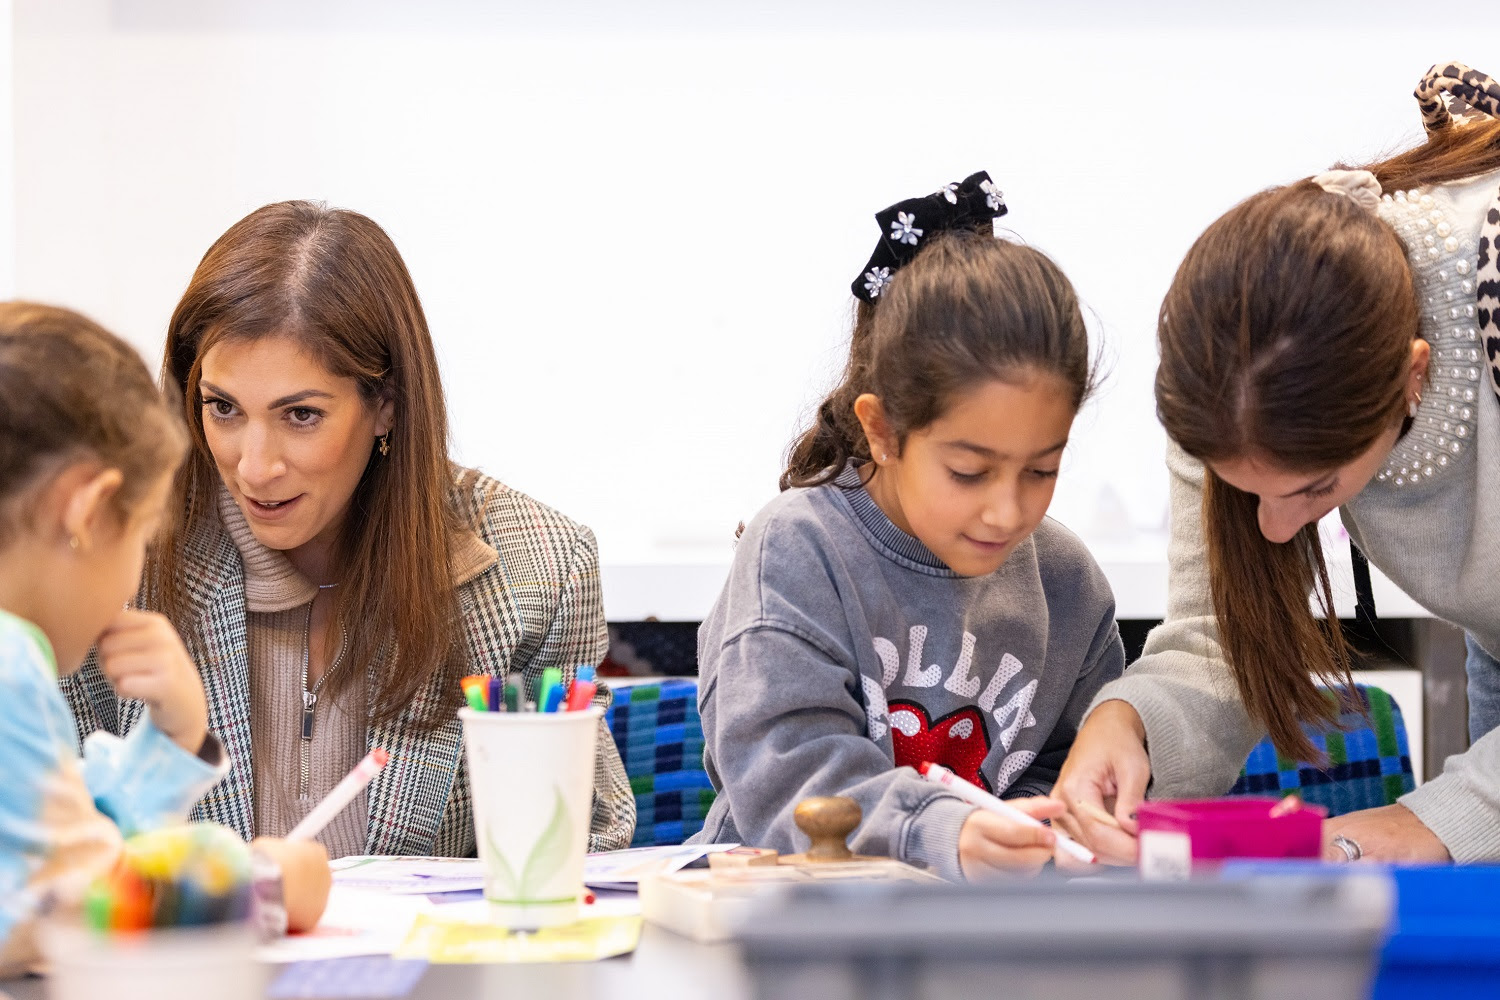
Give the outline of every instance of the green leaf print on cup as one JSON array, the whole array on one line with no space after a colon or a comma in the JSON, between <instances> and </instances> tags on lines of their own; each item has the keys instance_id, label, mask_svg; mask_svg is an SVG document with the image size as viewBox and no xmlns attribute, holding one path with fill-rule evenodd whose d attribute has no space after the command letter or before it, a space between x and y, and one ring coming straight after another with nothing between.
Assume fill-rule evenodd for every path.
<instances>
[{"instance_id":1,"label":"green leaf print on cup","mask_svg":"<svg viewBox=\"0 0 1500 1000\"><path fill-rule=\"evenodd\" d=\"M535 894L552 879L567 862L572 836L572 826L560 788L554 785L554 809L547 826L529 852L519 880L492 836L487 823L485 833L490 851L486 861L492 885L503 886L503 893L510 898L496 898L486 893L492 902L511 904L554 904L576 900L576 894L562 897L538 898Z\"/></svg>"},{"instance_id":2,"label":"green leaf print on cup","mask_svg":"<svg viewBox=\"0 0 1500 1000\"><path fill-rule=\"evenodd\" d=\"M517 895L517 885L514 873L499 846L495 844L488 824L486 824L485 835L490 849L486 864L491 880L491 885L503 887L502 891L505 896L513 897Z\"/></svg>"}]
</instances>

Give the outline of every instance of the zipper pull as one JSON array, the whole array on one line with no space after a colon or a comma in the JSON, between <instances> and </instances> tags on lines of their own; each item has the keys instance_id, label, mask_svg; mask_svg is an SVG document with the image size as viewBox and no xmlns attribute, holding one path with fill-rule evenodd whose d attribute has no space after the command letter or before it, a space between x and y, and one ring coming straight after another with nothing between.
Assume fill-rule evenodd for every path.
<instances>
[{"instance_id":1,"label":"zipper pull","mask_svg":"<svg viewBox=\"0 0 1500 1000\"><path fill-rule=\"evenodd\" d=\"M310 742L313 737L313 731L317 694L311 691L303 691L304 706L302 720L301 740Z\"/></svg>"}]
</instances>

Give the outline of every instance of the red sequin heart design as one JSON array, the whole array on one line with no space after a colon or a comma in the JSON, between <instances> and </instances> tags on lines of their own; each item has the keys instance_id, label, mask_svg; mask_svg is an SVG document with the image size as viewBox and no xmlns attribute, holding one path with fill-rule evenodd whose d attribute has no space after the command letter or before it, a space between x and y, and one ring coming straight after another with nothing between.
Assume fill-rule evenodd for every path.
<instances>
[{"instance_id":1,"label":"red sequin heart design","mask_svg":"<svg viewBox=\"0 0 1500 1000\"><path fill-rule=\"evenodd\" d=\"M916 767L925 761L941 764L960 777L989 791L993 788L980 769L991 748L983 717L975 706L967 706L931 724L924 708L917 703L899 700L890 702L888 709L896 765Z\"/></svg>"}]
</instances>

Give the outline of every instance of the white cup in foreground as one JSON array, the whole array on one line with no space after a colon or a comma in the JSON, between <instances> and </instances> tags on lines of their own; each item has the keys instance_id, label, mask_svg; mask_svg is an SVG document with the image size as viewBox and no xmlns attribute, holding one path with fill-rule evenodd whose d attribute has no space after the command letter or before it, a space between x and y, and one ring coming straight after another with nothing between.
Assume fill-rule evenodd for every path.
<instances>
[{"instance_id":1,"label":"white cup in foreground","mask_svg":"<svg viewBox=\"0 0 1500 1000\"><path fill-rule=\"evenodd\" d=\"M265 995L265 969L254 961L255 933L248 923L164 929L122 934L100 934L76 923L45 921L38 927L40 948L49 965L48 994L54 1000L201 1000L207 994L218 1000L258 1000Z\"/></svg>"},{"instance_id":2,"label":"white cup in foreground","mask_svg":"<svg viewBox=\"0 0 1500 1000\"><path fill-rule=\"evenodd\" d=\"M493 922L514 929L530 929L571 923L579 918L583 891L583 870L591 819L596 744L602 710L595 707L575 712L478 712L465 708L459 710L464 729L478 855L485 871L485 893Z\"/></svg>"}]
</instances>

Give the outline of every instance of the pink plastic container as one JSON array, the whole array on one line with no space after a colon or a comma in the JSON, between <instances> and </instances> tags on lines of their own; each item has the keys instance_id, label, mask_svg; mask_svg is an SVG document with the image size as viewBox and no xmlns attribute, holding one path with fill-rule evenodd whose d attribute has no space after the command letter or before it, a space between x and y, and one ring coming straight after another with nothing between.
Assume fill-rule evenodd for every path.
<instances>
[{"instance_id":1,"label":"pink plastic container","mask_svg":"<svg viewBox=\"0 0 1500 1000\"><path fill-rule=\"evenodd\" d=\"M1321 856L1324 808L1304 804L1295 810L1273 818L1270 811L1278 805L1278 799L1237 797L1224 799L1145 802L1138 808L1140 875L1146 879L1184 879L1194 873L1213 869L1224 860L1244 858L1317 858Z\"/></svg>"}]
</instances>

